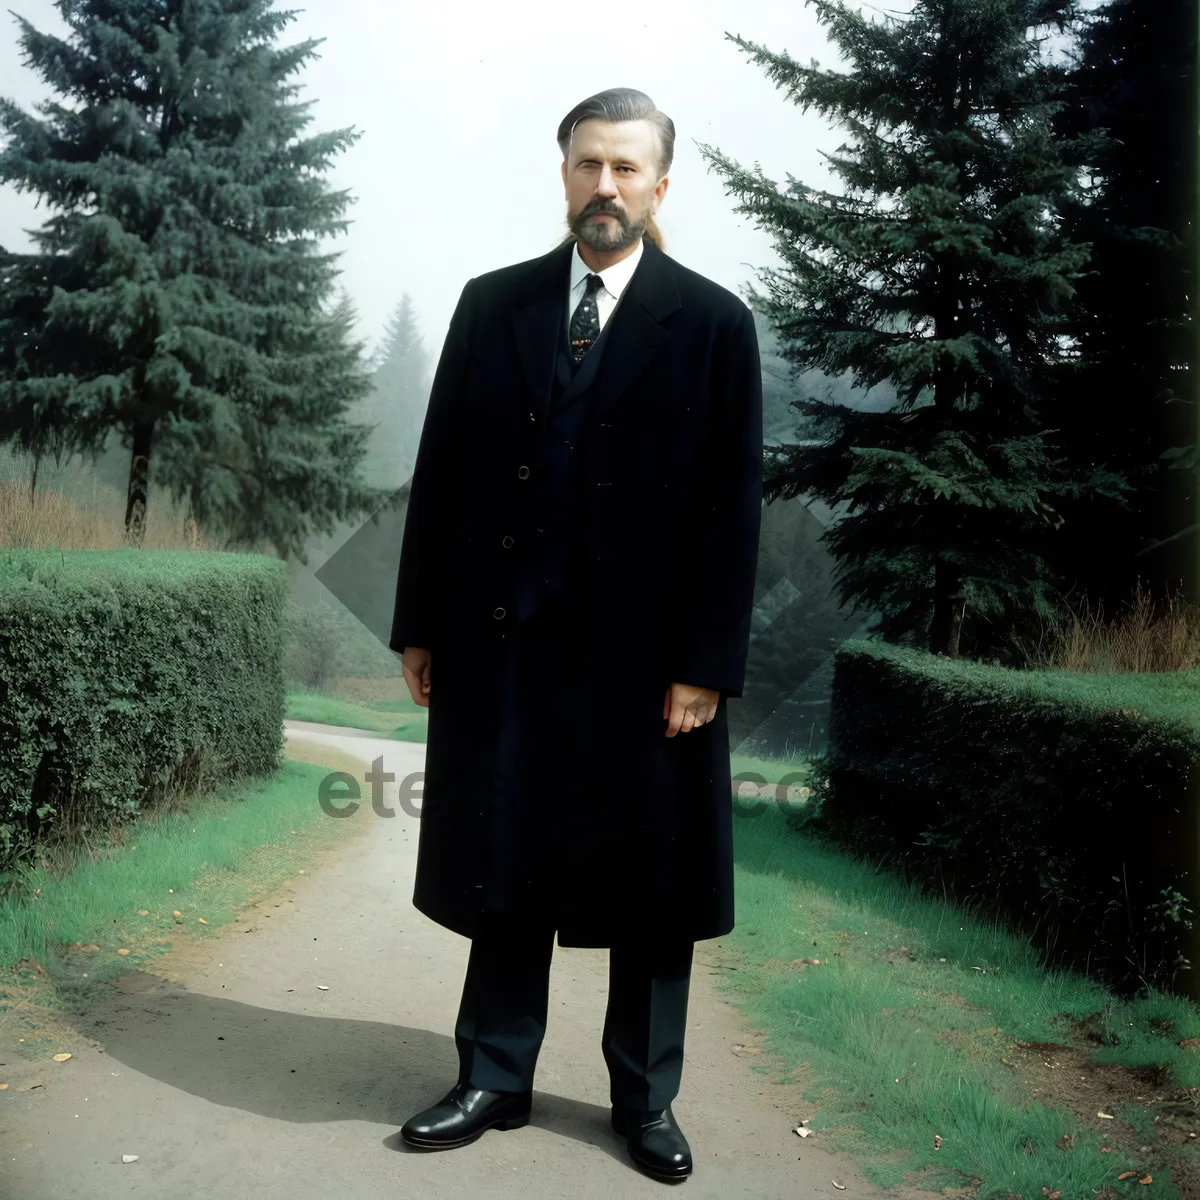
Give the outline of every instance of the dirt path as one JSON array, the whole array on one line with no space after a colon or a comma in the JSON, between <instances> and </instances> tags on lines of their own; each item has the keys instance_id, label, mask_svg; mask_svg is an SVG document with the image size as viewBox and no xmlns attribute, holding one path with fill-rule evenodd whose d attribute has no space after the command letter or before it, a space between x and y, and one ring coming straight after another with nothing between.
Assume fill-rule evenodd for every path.
<instances>
[{"instance_id":1,"label":"dirt path","mask_svg":"<svg viewBox=\"0 0 1200 1200\"><path fill-rule=\"evenodd\" d=\"M608 1123L607 1079L599 1043L607 990L607 951L555 948L548 1032L538 1066L532 1123L520 1131L490 1131L468 1148L434 1153L411 1151L400 1142L397 1128L413 1113L440 1098L457 1077L453 1025L470 943L426 919L410 905L419 822L401 811L394 782L383 786L393 819L376 817L367 795L353 819L360 827L318 866L205 941L189 943L102 989L68 1046L74 1057L64 1063L23 1061L0 1048L9 1089L0 1093L0 1195L6 1200L125 1197L310 1200L336 1195L368 1200L409 1196L463 1197L660 1196L667 1187L637 1173ZM714 988L713 943L699 943L696 951L682 1092L673 1107L696 1158L688 1196L928 1200L929 1192L875 1189L843 1158L792 1132L806 1106L799 1087L773 1085L734 1050L755 1040ZM423 768L424 747L289 722L288 736L335 749L367 764L378 755L398 779Z\"/></svg>"}]
</instances>

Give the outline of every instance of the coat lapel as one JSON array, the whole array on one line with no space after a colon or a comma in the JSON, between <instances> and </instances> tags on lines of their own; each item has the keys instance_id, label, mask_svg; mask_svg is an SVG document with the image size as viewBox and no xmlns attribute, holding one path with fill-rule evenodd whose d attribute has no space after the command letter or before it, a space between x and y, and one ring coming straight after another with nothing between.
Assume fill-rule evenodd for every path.
<instances>
[{"instance_id":1,"label":"coat lapel","mask_svg":"<svg viewBox=\"0 0 1200 1200\"><path fill-rule=\"evenodd\" d=\"M666 255L650 240L644 240L643 256L602 333L607 342L595 373L593 415L607 412L653 358L669 335L661 321L682 306ZM548 415L555 359L565 319L564 308L575 244L571 241L550 252L535 264L531 278L511 314L519 353L531 395L531 415L541 423Z\"/></svg>"}]
</instances>

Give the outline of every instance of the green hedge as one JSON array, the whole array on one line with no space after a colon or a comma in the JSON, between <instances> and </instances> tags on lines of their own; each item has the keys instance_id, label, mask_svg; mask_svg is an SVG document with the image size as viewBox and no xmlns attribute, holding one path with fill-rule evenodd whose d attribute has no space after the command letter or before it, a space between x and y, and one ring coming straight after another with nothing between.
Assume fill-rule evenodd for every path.
<instances>
[{"instance_id":1,"label":"green hedge","mask_svg":"<svg viewBox=\"0 0 1200 1200\"><path fill-rule=\"evenodd\" d=\"M1104 675L1045 670L1021 671L946 658L874 641L851 641L835 655L828 790L816 828L864 855L885 859L908 878L985 909L1025 932L1053 963L1087 971L1123 993L1148 984L1194 993L1199 968L1190 921L1197 906L1197 860L1200 842L1200 672Z\"/></svg>"},{"instance_id":2,"label":"green hedge","mask_svg":"<svg viewBox=\"0 0 1200 1200\"><path fill-rule=\"evenodd\" d=\"M51 826L103 829L130 817L166 793L276 769L284 739L283 613L287 591L286 567L282 560L254 554L60 550L0 550L0 871L5 879Z\"/></svg>"}]
</instances>

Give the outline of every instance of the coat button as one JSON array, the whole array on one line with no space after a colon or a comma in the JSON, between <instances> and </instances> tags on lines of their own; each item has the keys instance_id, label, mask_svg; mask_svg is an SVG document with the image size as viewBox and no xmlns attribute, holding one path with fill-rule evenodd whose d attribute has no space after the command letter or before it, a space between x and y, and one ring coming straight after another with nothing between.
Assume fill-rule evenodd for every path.
<instances>
[{"instance_id":1,"label":"coat button","mask_svg":"<svg viewBox=\"0 0 1200 1200\"><path fill-rule=\"evenodd\" d=\"M500 620L504 618L506 614L506 611L504 607L497 607L494 611L493 615L495 619Z\"/></svg>"},{"instance_id":2,"label":"coat button","mask_svg":"<svg viewBox=\"0 0 1200 1200\"><path fill-rule=\"evenodd\" d=\"M506 548L510 548L514 544L514 540L511 536L507 535L503 538L502 545Z\"/></svg>"},{"instance_id":3,"label":"coat button","mask_svg":"<svg viewBox=\"0 0 1200 1200\"><path fill-rule=\"evenodd\" d=\"M523 480L529 477L530 472L528 466L523 465L518 468L518 478Z\"/></svg>"}]
</instances>

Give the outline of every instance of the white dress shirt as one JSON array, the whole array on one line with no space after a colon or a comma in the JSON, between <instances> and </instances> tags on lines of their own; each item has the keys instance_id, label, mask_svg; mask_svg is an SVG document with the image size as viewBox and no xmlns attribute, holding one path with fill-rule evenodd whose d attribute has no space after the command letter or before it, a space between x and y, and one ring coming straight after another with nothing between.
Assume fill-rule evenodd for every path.
<instances>
[{"instance_id":1,"label":"white dress shirt","mask_svg":"<svg viewBox=\"0 0 1200 1200\"><path fill-rule=\"evenodd\" d=\"M566 323L569 338L569 332L571 320L586 291L586 279L589 274L595 273L600 275L603 285L595 292L600 330L604 328L644 252L644 245L640 237L635 250L619 262L596 273L581 259L578 240L571 258L571 271Z\"/></svg>"}]
</instances>

